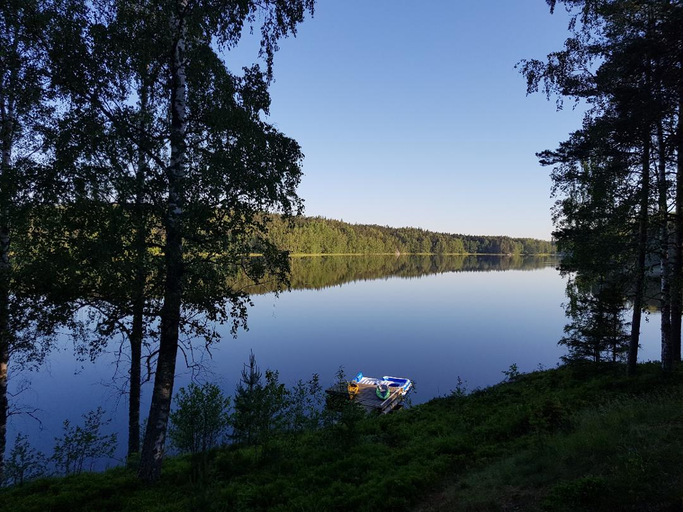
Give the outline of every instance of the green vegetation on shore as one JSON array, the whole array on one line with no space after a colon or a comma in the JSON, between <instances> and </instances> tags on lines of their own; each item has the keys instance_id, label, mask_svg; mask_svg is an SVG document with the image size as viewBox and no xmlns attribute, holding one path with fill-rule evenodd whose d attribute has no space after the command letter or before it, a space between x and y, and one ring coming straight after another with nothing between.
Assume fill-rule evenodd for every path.
<instances>
[{"instance_id":1,"label":"green vegetation on shore","mask_svg":"<svg viewBox=\"0 0 683 512\"><path fill-rule=\"evenodd\" d=\"M680 368L665 378L656 364L642 364L636 378L626 378L624 366L576 364L519 376L514 370L506 373L509 381L466 395L461 385L449 395L391 415L338 424L323 430L273 439L261 457L255 457L253 449L234 445L210 452L206 471L200 479L191 470L191 459L185 456L166 459L162 480L152 487L141 483L131 469L117 468L105 472L36 481L0 491L0 501L7 511L133 510L368 510L372 509L467 510L673 510L682 499L679 453L683 452L683 373Z\"/></svg>"},{"instance_id":2,"label":"green vegetation on shore","mask_svg":"<svg viewBox=\"0 0 683 512\"><path fill-rule=\"evenodd\" d=\"M318 255L323 254L344 254L349 255L372 254L472 254L554 254L556 250L553 242L528 238L513 238L506 236L482 236L440 233L411 227L397 228L375 225L355 224L319 217L294 217L290 222L278 216L273 216L268 231L268 238L276 245L294 254Z\"/></svg>"}]
</instances>

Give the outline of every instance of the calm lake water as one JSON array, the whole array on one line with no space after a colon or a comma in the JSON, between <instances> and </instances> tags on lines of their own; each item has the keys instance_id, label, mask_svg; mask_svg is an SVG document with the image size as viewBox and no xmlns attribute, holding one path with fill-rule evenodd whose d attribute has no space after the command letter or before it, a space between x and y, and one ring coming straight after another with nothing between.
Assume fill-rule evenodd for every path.
<instances>
[{"instance_id":1,"label":"calm lake water","mask_svg":"<svg viewBox=\"0 0 683 512\"><path fill-rule=\"evenodd\" d=\"M565 282L557 271L555 258L394 256L390 257L330 257L293 259L292 291L276 296L265 287L252 289L254 306L249 313L249 332L240 331L237 339L233 339L227 326L222 329L223 341L212 349L212 359L203 354L206 370L199 378L217 383L231 395L252 349L261 368L279 370L282 383L291 384L318 372L324 385L331 384L340 365L349 376L361 371L370 376L392 375L413 378L417 385L411 401L416 404L450 392L461 378L470 390L502 381L504 371L514 364L523 372L556 366L565 349L557 345L565 322L563 307ZM49 453L65 419L78 422L81 414L102 405L111 421L108 429L120 432L118 456L124 457L126 441L127 397L120 397L111 353L94 363L77 363L66 343L39 372L13 376L12 385L15 391L24 377L31 380L30 388L21 394L19 402L28 409L36 408L42 425L25 416L12 417L8 434L10 447L18 431L29 435L33 446ZM641 360L659 359L657 313L644 324ZM187 384L192 376L180 360L176 389ZM151 383L143 387L143 416L149 407Z\"/></svg>"}]
</instances>

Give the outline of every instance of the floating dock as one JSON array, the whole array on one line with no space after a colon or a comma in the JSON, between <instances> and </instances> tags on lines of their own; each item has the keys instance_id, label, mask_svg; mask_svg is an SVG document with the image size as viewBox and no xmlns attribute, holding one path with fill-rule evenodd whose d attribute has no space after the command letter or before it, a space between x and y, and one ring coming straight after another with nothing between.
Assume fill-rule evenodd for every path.
<instances>
[{"instance_id":1,"label":"floating dock","mask_svg":"<svg viewBox=\"0 0 683 512\"><path fill-rule=\"evenodd\" d=\"M406 396L412 389L412 382L408 379L385 376L381 379L365 377L360 372L357 377L349 382L340 382L327 389L326 393L332 397L344 398L355 402L364 408L367 413L386 414L401 408ZM377 389L382 383L387 391L385 398L379 398Z\"/></svg>"}]
</instances>

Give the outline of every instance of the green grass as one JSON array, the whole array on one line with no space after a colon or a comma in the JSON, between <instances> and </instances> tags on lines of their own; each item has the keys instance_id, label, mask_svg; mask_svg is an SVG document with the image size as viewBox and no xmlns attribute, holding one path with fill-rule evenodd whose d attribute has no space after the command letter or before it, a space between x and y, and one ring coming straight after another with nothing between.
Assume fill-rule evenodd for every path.
<instances>
[{"instance_id":1,"label":"green grass","mask_svg":"<svg viewBox=\"0 0 683 512\"><path fill-rule=\"evenodd\" d=\"M0 492L0 508L13 511L136 510L278 511L395 510L649 510L679 510L683 493L683 371L664 378L655 364L641 365L636 379L628 379L620 366L574 366L529 374L466 396L452 395L384 417L367 419L355 425L274 440L263 456L255 460L253 449L230 447L209 453L209 472L198 480L187 457L168 458L160 483L149 487L139 483L130 469L118 468L103 473L37 481Z\"/></svg>"}]
</instances>

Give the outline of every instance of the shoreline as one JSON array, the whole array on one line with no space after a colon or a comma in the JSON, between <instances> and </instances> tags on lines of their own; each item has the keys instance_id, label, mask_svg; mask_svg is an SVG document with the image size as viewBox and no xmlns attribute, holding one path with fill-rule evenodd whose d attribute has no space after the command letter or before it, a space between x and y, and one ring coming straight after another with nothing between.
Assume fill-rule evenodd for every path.
<instances>
[{"instance_id":1,"label":"shoreline","mask_svg":"<svg viewBox=\"0 0 683 512\"><path fill-rule=\"evenodd\" d=\"M665 510L680 502L679 482L683 475L677 455L683 450L683 412L679 406L683 393L683 367L664 378L657 363L640 363L636 378L627 378L624 365L581 363L519 375L507 372L507 381L468 393L460 384L449 394L389 415L337 424L323 430L272 438L266 451L254 452L254 448L231 445L208 452L206 462L210 471L200 481L193 474L193 458L187 455L167 458L160 483L149 488L136 479L135 471L121 466L104 472L38 480L0 491L0 498L14 512L45 510L174 510L227 508L238 510L346 510L389 506L396 510L487 510L513 507L518 510Z\"/></svg>"}]
</instances>

